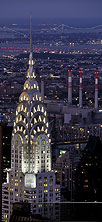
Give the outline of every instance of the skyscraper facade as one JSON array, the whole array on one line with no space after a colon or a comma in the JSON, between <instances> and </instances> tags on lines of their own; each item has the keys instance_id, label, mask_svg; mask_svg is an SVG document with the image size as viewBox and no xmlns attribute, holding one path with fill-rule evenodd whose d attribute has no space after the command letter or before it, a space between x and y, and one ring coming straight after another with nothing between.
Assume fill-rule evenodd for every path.
<instances>
[{"instance_id":1,"label":"skyscraper facade","mask_svg":"<svg viewBox=\"0 0 102 222\"><path fill-rule=\"evenodd\" d=\"M11 169L7 169L7 183L3 183L2 194L2 220L6 222L9 221L10 216L12 212L12 207L13 203L18 202L27 202L31 204L31 212L37 214L41 214L47 217L49 213L48 210L45 215L45 210L42 204L49 203L58 203L60 200L60 187L56 183L55 175L53 171L51 171L51 148L50 143L51 143L49 131L49 125L46 111L36 78L36 74L35 74L33 57L32 52L32 24L31 26L30 49L29 63L29 67L27 73L27 78L24 84L24 88L19 98L19 103L16 109L16 113L13 130L12 136L11 147Z\"/></svg>"}]
</instances>

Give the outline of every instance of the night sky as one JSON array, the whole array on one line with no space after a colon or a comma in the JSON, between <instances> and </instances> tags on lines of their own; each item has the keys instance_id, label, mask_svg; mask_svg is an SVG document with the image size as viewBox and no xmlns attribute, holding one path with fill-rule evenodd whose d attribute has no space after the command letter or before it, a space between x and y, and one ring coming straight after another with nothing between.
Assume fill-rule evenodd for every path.
<instances>
[{"instance_id":1,"label":"night sky","mask_svg":"<svg viewBox=\"0 0 102 222\"><path fill-rule=\"evenodd\" d=\"M31 11L32 13L33 18L102 18L102 0L0 0L0 18L27 18L29 15Z\"/></svg>"}]
</instances>

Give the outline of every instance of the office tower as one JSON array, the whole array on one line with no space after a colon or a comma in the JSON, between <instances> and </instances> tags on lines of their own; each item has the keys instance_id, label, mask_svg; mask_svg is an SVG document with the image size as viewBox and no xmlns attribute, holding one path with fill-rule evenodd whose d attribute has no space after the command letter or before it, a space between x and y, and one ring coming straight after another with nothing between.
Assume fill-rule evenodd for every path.
<instances>
[{"instance_id":1,"label":"office tower","mask_svg":"<svg viewBox=\"0 0 102 222\"><path fill-rule=\"evenodd\" d=\"M68 70L68 103L71 104L72 104L72 70Z\"/></svg>"},{"instance_id":2,"label":"office tower","mask_svg":"<svg viewBox=\"0 0 102 222\"><path fill-rule=\"evenodd\" d=\"M2 185L3 171L3 125L1 121L0 126L0 221L2 216L1 214L2 208Z\"/></svg>"},{"instance_id":3,"label":"office tower","mask_svg":"<svg viewBox=\"0 0 102 222\"><path fill-rule=\"evenodd\" d=\"M8 121L4 115L0 115L0 220L1 222L2 210L2 182L5 182L6 180L6 175L5 168L10 167L11 149L11 145L10 147L11 141L12 127L7 125L8 123Z\"/></svg>"},{"instance_id":4,"label":"office tower","mask_svg":"<svg viewBox=\"0 0 102 222\"><path fill-rule=\"evenodd\" d=\"M97 111L98 107L98 75L97 77L98 73L99 72L95 72L95 102L94 107Z\"/></svg>"},{"instance_id":5,"label":"office tower","mask_svg":"<svg viewBox=\"0 0 102 222\"><path fill-rule=\"evenodd\" d=\"M2 206L2 218L5 222L9 221L10 216L12 212L12 207L13 203L18 202L26 202L30 203L31 207L31 213L36 214L42 214L42 216L46 217L50 214L46 204L48 202L52 203L56 203L60 201L60 186L56 184L55 174L51 169L51 153L49 127L46 110L40 93L38 84L36 80L36 76L34 68L33 56L32 51L32 20L31 18L30 39L30 44L29 67L27 73L27 78L24 84L24 88L19 98L19 103L16 110L16 114L12 136L11 147L11 169L7 169L7 183L3 183L2 200L3 198ZM54 217L56 217L54 210L50 213Z\"/></svg>"},{"instance_id":6,"label":"office tower","mask_svg":"<svg viewBox=\"0 0 102 222\"><path fill-rule=\"evenodd\" d=\"M79 107L82 107L83 103L82 102L82 73L84 72L80 70L79 72L80 76L80 81L79 94Z\"/></svg>"},{"instance_id":7,"label":"office tower","mask_svg":"<svg viewBox=\"0 0 102 222\"><path fill-rule=\"evenodd\" d=\"M82 154L82 156L79 163L76 171L75 180L75 196L74 200L76 201L85 202L83 201L90 202L102 202L102 188L101 190L102 184L102 160L101 162L102 156L102 144L100 139L99 138L99 137L94 136L90 136L90 137L87 144L85 149Z\"/></svg>"},{"instance_id":8,"label":"office tower","mask_svg":"<svg viewBox=\"0 0 102 222\"><path fill-rule=\"evenodd\" d=\"M6 168L10 168L11 166L11 139L13 127L10 125L7 125L3 126L3 140L2 138L3 146L3 182L7 182L6 181L7 174L5 170Z\"/></svg>"},{"instance_id":9,"label":"office tower","mask_svg":"<svg viewBox=\"0 0 102 222\"><path fill-rule=\"evenodd\" d=\"M18 222L22 221L29 222L50 222L50 220L44 218L40 215L31 215L30 206L30 204L28 203L14 203L13 206L13 211L10 217L10 221L8 222L16 222L14 221Z\"/></svg>"}]
</instances>

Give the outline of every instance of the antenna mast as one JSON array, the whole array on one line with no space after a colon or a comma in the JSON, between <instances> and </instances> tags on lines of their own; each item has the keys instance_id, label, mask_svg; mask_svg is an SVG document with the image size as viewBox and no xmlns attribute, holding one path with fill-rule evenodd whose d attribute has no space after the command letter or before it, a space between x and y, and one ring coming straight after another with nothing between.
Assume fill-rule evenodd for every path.
<instances>
[{"instance_id":1,"label":"antenna mast","mask_svg":"<svg viewBox=\"0 0 102 222\"><path fill-rule=\"evenodd\" d=\"M30 16L30 52L32 52L32 13Z\"/></svg>"}]
</instances>

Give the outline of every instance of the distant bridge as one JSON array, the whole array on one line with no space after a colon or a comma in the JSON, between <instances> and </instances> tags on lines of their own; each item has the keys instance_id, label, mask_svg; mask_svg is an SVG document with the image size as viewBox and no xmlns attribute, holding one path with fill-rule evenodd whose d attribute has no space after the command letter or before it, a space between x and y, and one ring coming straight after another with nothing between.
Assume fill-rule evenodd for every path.
<instances>
[{"instance_id":1,"label":"distant bridge","mask_svg":"<svg viewBox=\"0 0 102 222\"><path fill-rule=\"evenodd\" d=\"M67 29L78 30L89 30L102 29L102 25L101 24L99 25L88 27L78 27L69 25L61 24L62 25L57 25L54 27L50 28L50 31L54 31L61 30L63 33L65 29L69 30ZM26 37L30 36L26 34L26 33L18 31L14 29L10 28L6 26L2 26L4 27L0 27L0 30L3 31L7 31L7 30L17 34L22 35L25 37Z\"/></svg>"}]
</instances>

